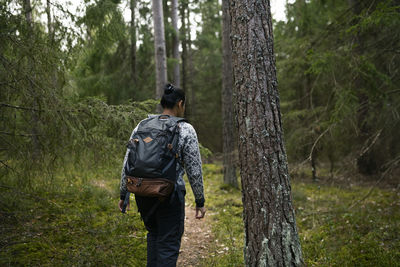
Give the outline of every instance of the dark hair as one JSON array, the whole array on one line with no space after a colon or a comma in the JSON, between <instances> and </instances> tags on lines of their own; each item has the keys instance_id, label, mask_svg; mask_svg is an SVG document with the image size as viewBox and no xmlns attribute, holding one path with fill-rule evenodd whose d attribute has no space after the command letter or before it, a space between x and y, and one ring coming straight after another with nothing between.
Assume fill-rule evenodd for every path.
<instances>
[{"instance_id":1,"label":"dark hair","mask_svg":"<svg viewBox=\"0 0 400 267\"><path fill-rule=\"evenodd\" d=\"M173 109L172 108L176 105L175 104L181 100L183 100L183 104L185 101L185 92L181 89L173 86L173 85L169 83L164 86L164 93L161 99L160 103L163 108Z\"/></svg>"}]
</instances>

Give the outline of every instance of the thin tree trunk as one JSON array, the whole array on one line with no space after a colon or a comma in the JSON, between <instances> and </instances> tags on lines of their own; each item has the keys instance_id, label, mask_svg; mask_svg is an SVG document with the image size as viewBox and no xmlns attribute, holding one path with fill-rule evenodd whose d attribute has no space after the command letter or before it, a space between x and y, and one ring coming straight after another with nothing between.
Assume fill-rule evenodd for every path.
<instances>
[{"instance_id":1,"label":"thin tree trunk","mask_svg":"<svg viewBox=\"0 0 400 267\"><path fill-rule=\"evenodd\" d=\"M136 0L130 0L131 18L130 28L131 46L131 77L133 82L136 83L136 31L135 14L136 4Z\"/></svg>"},{"instance_id":2,"label":"thin tree trunk","mask_svg":"<svg viewBox=\"0 0 400 267\"><path fill-rule=\"evenodd\" d=\"M186 17L186 11L188 8L188 4L187 0L182 0L181 3L180 9L181 27L181 33L180 35L182 43L182 53L181 57L182 61L182 77L181 81L182 85L182 88L188 96L187 79L187 38ZM190 109L190 100L187 96L188 100L186 102L186 118L188 114Z\"/></svg>"},{"instance_id":3,"label":"thin tree trunk","mask_svg":"<svg viewBox=\"0 0 400 267\"><path fill-rule=\"evenodd\" d=\"M193 64L191 44L192 44L191 39L191 33L190 12L190 8L188 5L186 18L187 22L186 21L187 34L187 77L193 77ZM189 93L190 99L190 105L188 109L189 111L189 117L192 121L195 115L195 93L194 89L192 85L191 79L188 79L186 83L187 89Z\"/></svg>"},{"instance_id":4,"label":"thin tree trunk","mask_svg":"<svg viewBox=\"0 0 400 267\"><path fill-rule=\"evenodd\" d=\"M171 15L172 25L174 30L173 43L173 57L175 60L173 70L173 78L174 84L178 87L180 87L180 74L179 69L180 71L179 60L179 40L178 19L178 0L172 0L172 10Z\"/></svg>"},{"instance_id":5,"label":"thin tree trunk","mask_svg":"<svg viewBox=\"0 0 400 267\"><path fill-rule=\"evenodd\" d=\"M318 176L317 178L316 162L316 154L315 149L311 154L311 164L312 176L312 180L313 182L317 182Z\"/></svg>"},{"instance_id":6,"label":"thin tree trunk","mask_svg":"<svg viewBox=\"0 0 400 267\"><path fill-rule=\"evenodd\" d=\"M162 0L163 11L164 29L166 51L166 55L167 59L172 57L171 56L173 47L171 45L172 39L169 37L171 37L169 33L170 33L168 29L168 23L169 25L168 19L170 16L170 12L168 4L168 0ZM168 76L167 79L168 80L169 80Z\"/></svg>"},{"instance_id":7,"label":"thin tree trunk","mask_svg":"<svg viewBox=\"0 0 400 267\"><path fill-rule=\"evenodd\" d=\"M231 37L234 81L236 96L236 115L239 131L239 151L244 213L245 237L245 266L299 266L303 265L302 253L296 226L294 210L292 200L287 158L283 140L283 132L280 109L273 44L272 21L269 0L233 0L230 4L231 28Z\"/></svg>"},{"instance_id":8,"label":"thin tree trunk","mask_svg":"<svg viewBox=\"0 0 400 267\"><path fill-rule=\"evenodd\" d=\"M51 1L49 0L47 0L46 3L47 24L48 30L49 49L51 49L54 44L54 26L52 21L51 10ZM57 88L58 79L57 78L57 68L53 68L51 71L51 74L52 86L54 90Z\"/></svg>"},{"instance_id":9,"label":"thin tree trunk","mask_svg":"<svg viewBox=\"0 0 400 267\"><path fill-rule=\"evenodd\" d=\"M154 36L155 52L156 74L156 98L159 99L163 96L163 86L166 84L167 80L166 54L165 42L164 27L163 14L163 10L162 1L156 0L152 0L152 6L154 26ZM162 112L162 108L159 104L157 107L157 112Z\"/></svg>"},{"instance_id":10,"label":"thin tree trunk","mask_svg":"<svg viewBox=\"0 0 400 267\"><path fill-rule=\"evenodd\" d=\"M223 133L223 155L224 177L224 183L237 187L238 185L236 173L234 151L235 145L234 138L233 115L234 112L233 107L232 90L233 84L232 61L232 56L230 38L230 27L229 4L229 0L223 0L222 3L223 18L222 25L222 37L223 59L223 68L222 91L222 111Z\"/></svg>"},{"instance_id":11,"label":"thin tree trunk","mask_svg":"<svg viewBox=\"0 0 400 267\"><path fill-rule=\"evenodd\" d=\"M51 44L53 41L53 29L51 15L51 5L50 0L47 0L46 3L47 3L46 8L47 20L48 34L50 42Z\"/></svg>"},{"instance_id":12,"label":"thin tree trunk","mask_svg":"<svg viewBox=\"0 0 400 267\"><path fill-rule=\"evenodd\" d=\"M25 15L26 20L30 29L31 31L33 27L32 11L31 2L30 0L29 0L23 0L23 7Z\"/></svg>"},{"instance_id":13,"label":"thin tree trunk","mask_svg":"<svg viewBox=\"0 0 400 267\"><path fill-rule=\"evenodd\" d=\"M36 111L32 110L31 113L31 130L32 136L31 134L32 144L32 156L33 160L37 160L40 152L38 136L38 127L39 117ZM25 18L27 22L29 31L28 36L31 40L30 45L32 46L34 41L33 38L33 25L32 8L30 0L24 0L23 5L23 9L25 14ZM33 107L35 110L38 106L38 98L36 90L31 78L29 80L31 97L33 102ZM31 72L34 76L34 60L32 60L31 55L28 58L29 68L33 70Z\"/></svg>"}]
</instances>

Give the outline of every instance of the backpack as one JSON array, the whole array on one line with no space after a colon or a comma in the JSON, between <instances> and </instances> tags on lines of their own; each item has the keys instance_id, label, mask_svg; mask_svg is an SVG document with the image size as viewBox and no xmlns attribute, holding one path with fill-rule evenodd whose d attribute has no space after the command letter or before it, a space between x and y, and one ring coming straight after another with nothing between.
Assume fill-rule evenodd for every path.
<instances>
[{"instance_id":1,"label":"backpack","mask_svg":"<svg viewBox=\"0 0 400 267\"><path fill-rule=\"evenodd\" d=\"M124 169L127 181L127 190L139 196L154 197L158 197L160 201L165 200L171 194L174 189L177 178L176 170L176 166L178 158L178 140L179 136L178 129L179 125L178 122L187 121L183 118L177 117L162 114L146 119L140 123L136 132L129 141L127 145L129 149L127 160Z\"/></svg>"}]
</instances>

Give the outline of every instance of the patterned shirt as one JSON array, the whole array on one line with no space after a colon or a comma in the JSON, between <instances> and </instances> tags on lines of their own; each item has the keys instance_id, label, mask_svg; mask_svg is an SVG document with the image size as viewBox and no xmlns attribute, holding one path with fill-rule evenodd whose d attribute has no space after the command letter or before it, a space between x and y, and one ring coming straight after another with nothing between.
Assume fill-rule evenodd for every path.
<instances>
[{"instance_id":1,"label":"patterned shirt","mask_svg":"<svg viewBox=\"0 0 400 267\"><path fill-rule=\"evenodd\" d=\"M205 202L204 195L204 191L202 171L202 164L197 136L196 132L192 125L186 122L178 122L179 126L178 131L179 135L178 144L178 152L179 160L177 161L176 172L178 177L177 182L178 187L182 190L186 190L183 176L186 170L189 182L195 197L196 207L203 207ZM127 149L123 163L120 186L120 191L121 199L124 199L127 192L124 168L128 157L129 149ZM133 131L130 138L133 138L133 136L136 132L140 123L139 123ZM147 116L150 118L159 115L150 115Z\"/></svg>"}]
</instances>

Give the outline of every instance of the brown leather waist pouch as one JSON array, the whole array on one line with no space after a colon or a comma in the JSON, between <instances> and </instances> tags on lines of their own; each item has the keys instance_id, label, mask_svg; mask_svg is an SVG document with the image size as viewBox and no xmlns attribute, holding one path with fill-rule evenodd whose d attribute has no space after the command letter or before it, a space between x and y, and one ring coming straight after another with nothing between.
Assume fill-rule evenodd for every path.
<instances>
[{"instance_id":1,"label":"brown leather waist pouch","mask_svg":"<svg viewBox=\"0 0 400 267\"><path fill-rule=\"evenodd\" d=\"M172 192L174 188L174 183L170 180L162 178L140 178L136 177L126 176L127 182L127 187L128 191L134 193L135 195L149 197L157 197L161 200L166 199Z\"/></svg>"}]
</instances>

